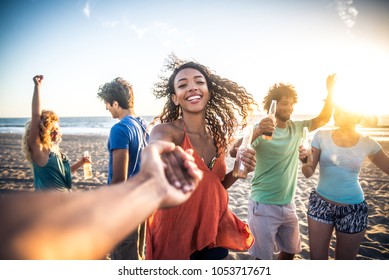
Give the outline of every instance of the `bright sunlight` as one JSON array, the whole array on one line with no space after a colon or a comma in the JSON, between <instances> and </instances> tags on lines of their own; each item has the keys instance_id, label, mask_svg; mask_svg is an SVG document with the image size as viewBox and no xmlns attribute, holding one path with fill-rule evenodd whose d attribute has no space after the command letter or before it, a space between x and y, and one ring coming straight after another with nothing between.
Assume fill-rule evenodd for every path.
<instances>
[{"instance_id":1,"label":"bright sunlight","mask_svg":"<svg viewBox=\"0 0 389 280\"><path fill-rule=\"evenodd\" d=\"M386 82L388 79L388 73L385 69L385 65L388 65L389 58L384 53L372 48L361 48L349 57L353 57L353 61L343 61L345 64L337 74L337 81L334 96L335 104L339 105L349 110L359 113L380 115L389 113L386 99L389 92L386 86Z\"/></svg>"}]
</instances>

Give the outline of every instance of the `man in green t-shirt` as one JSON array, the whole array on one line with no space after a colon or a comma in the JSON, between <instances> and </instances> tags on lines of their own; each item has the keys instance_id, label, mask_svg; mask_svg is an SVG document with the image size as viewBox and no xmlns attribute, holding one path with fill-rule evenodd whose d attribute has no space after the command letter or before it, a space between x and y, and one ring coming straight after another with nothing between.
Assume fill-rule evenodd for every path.
<instances>
[{"instance_id":1,"label":"man in green t-shirt","mask_svg":"<svg viewBox=\"0 0 389 280\"><path fill-rule=\"evenodd\" d=\"M293 259L295 254L301 251L299 224L293 199L297 183L299 146L303 135L303 127L308 127L310 132L327 124L331 117L333 108L332 96L335 74L327 77L327 87L328 95L321 113L313 119L301 121L292 121L290 118L297 100L297 94L293 85L282 83L276 84L270 88L263 101L264 109L268 111L272 100L277 100L275 119L269 117L265 118L254 128L252 146L256 151L256 166L252 181L252 188L248 208L248 222L255 239L254 245L250 249L248 253L258 259L272 259L275 252L275 244L278 252L278 259ZM261 135L273 132L271 141Z\"/></svg>"}]
</instances>

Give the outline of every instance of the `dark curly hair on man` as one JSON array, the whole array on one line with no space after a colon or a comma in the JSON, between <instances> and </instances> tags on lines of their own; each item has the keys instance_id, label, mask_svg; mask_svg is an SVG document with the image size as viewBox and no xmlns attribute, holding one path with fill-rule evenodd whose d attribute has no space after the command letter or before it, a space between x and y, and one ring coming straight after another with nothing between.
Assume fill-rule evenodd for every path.
<instances>
[{"instance_id":1,"label":"dark curly hair on man","mask_svg":"<svg viewBox=\"0 0 389 280\"><path fill-rule=\"evenodd\" d=\"M127 81L120 77L117 77L110 82L100 86L97 94L100 99L108 103L112 106L114 101L117 101L120 107L124 109L134 108L134 97L132 85Z\"/></svg>"},{"instance_id":2,"label":"dark curly hair on man","mask_svg":"<svg viewBox=\"0 0 389 280\"><path fill-rule=\"evenodd\" d=\"M277 102L283 97L291 97L293 100L294 104L297 103L297 93L294 86L292 84L286 83L277 83L270 87L266 96L264 97L263 102L263 107L266 112L269 110L272 100L277 100Z\"/></svg>"},{"instance_id":3,"label":"dark curly hair on man","mask_svg":"<svg viewBox=\"0 0 389 280\"><path fill-rule=\"evenodd\" d=\"M222 152L227 153L227 146L234 140L234 135L239 127L245 127L247 123L247 119L253 110L253 106L258 107L253 98L252 94L248 93L245 88L232 81L221 77L213 73L205 66L193 61L187 61L179 59L173 54L167 58L163 72L171 71L173 72L169 78L161 76L159 82L155 83L153 92L157 99L166 98L167 100L161 114L155 117L152 124L159 122L164 123L170 122L179 119L182 113L179 104L178 106L173 103L171 96L175 94L174 87L174 80L176 76L181 70L189 68L195 69L202 73L205 77L210 95L210 99L206 107L206 111L205 115L206 121L206 127L212 134L219 156ZM236 113L238 113L242 120L237 119Z\"/></svg>"}]
</instances>

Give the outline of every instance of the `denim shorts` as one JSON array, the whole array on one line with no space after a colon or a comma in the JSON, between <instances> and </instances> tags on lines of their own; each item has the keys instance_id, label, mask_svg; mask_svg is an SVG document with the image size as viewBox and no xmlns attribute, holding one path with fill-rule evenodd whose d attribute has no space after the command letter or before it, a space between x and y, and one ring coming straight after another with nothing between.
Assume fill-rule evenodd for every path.
<instances>
[{"instance_id":1,"label":"denim shorts","mask_svg":"<svg viewBox=\"0 0 389 280\"><path fill-rule=\"evenodd\" d=\"M318 222L334 225L336 231L350 234L357 233L361 232L366 229L368 221L368 207L366 202L364 201L358 204L342 205L337 205L333 204L326 200L322 198L314 191L312 191L309 198L309 203L307 215L314 220Z\"/></svg>"}]
</instances>

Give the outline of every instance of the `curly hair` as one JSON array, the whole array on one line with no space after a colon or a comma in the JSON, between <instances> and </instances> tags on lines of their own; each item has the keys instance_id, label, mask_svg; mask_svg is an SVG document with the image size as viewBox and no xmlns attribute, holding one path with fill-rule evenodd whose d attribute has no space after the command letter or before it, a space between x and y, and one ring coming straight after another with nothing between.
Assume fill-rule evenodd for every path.
<instances>
[{"instance_id":1,"label":"curly hair","mask_svg":"<svg viewBox=\"0 0 389 280\"><path fill-rule=\"evenodd\" d=\"M41 143L44 148L48 149L52 148L51 135L50 135L53 128L55 122L59 122L58 115L52 111L46 110L42 110L40 117L39 130L39 134ZM28 146L27 139L31 129L31 121L28 121L25 126L25 132L23 136L22 143L22 148L26 159L30 162L32 162L31 153Z\"/></svg>"},{"instance_id":2,"label":"curly hair","mask_svg":"<svg viewBox=\"0 0 389 280\"><path fill-rule=\"evenodd\" d=\"M277 100L277 103L282 97L286 97L294 99L293 100L294 104L297 103L298 98L297 97L297 93L295 88L292 84L286 83L277 83L270 87L267 94L264 98L263 103L263 107L266 112L268 112L272 100Z\"/></svg>"},{"instance_id":3,"label":"curly hair","mask_svg":"<svg viewBox=\"0 0 389 280\"><path fill-rule=\"evenodd\" d=\"M127 81L120 77L117 77L110 82L100 86L97 94L100 99L108 103L112 106L114 101L117 101L121 108L125 109L134 108L134 97L132 85Z\"/></svg>"},{"instance_id":4,"label":"curly hair","mask_svg":"<svg viewBox=\"0 0 389 280\"><path fill-rule=\"evenodd\" d=\"M189 68L196 69L205 77L210 95L210 99L206 107L205 117L206 121L206 127L211 133L219 156L223 150L226 154L228 145L233 141L233 137L240 124L245 128L248 116L253 112L253 105L258 107L253 98L252 94L248 93L245 88L232 81L221 77L211 72L207 67L196 62L178 59L173 53L167 60L163 72L174 71L169 78L161 76L159 82L155 83L153 92L157 99L168 98L161 113L155 117L152 124L157 122L166 123L179 119L182 113L179 105L175 105L171 99L171 95L175 94L174 87L174 80L176 76L181 70ZM243 119L238 121L236 113Z\"/></svg>"}]
</instances>

